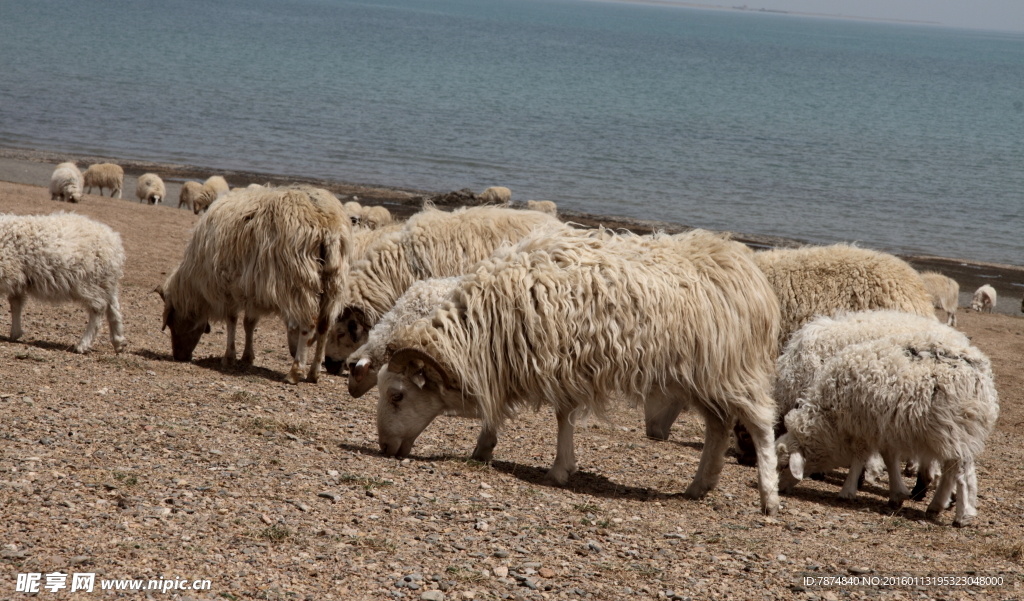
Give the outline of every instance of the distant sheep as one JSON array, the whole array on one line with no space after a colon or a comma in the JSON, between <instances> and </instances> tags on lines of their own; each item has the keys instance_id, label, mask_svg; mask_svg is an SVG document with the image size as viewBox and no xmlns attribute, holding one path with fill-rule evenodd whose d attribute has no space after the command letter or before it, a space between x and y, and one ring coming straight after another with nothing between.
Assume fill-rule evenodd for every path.
<instances>
[{"instance_id":1,"label":"distant sheep","mask_svg":"<svg viewBox=\"0 0 1024 601\"><path fill-rule=\"evenodd\" d=\"M802 478L804 473L828 471L835 467L851 465L850 474L841 494L851 498L856 492L855 474L871 454L879 452L886 462L890 483L890 504L898 507L910 494L899 475L899 460L904 457L920 457L923 466L934 459L941 464L942 477L926 513L933 517L948 506L954 486L957 494L954 526L964 526L976 516L977 490L975 463L1000 412L990 362L962 333L931 320L918 320L919 331L894 333L843 347L815 368L813 383L800 398L798 406L786 416L787 433L777 440L780 465L787 465L779 488L790 491ZM833 320L823 317L807 326L819 328L818 336L828 336L832 327L843 328L843 316Z\"/></svg>"},{"instance_id":2,"label":"distant sheep","mask_svg":"<svg viewBox=\"0 0 1024 601\"><path fill-rule=\"evenodd\" d=\"M393 219L390 213L385 207L379 206L370 206L362 208L361 225L369 229L375 230L392 223Z\"/></svg>"},{"instance_id":3,"label":"distant sheep","mask_svg":"<svg viewBox=\"0 0 1024 601\"><path fill-rule=\"evenodd\" d=\"M360 225L361 219L362 219L363 209L362 205L358 202L352 201L348 201L343 204L343 208L350 218L353 225Z\"/></svg>"},{"instance_id":4,"label":"distant sheep","mask_svg":"<svg viewBox=\"0 0 1024 601\"><path fill-rule=\"evenodd\" d=\"M561 486L576 469L572 430L579 417L591 412L604 416L611 397L643 402L658 397L695 407L705 420L706 437L698 470L685 495L697 499L716 486L723 466L730 425L737 419L753 431L759 457L758 484L763 512L774 515L778 507L772 428L774 405L769 391L777 348L779 316L778 300L744 245L701 230L675 236L601 238L554 228L538 230L475 266L431 316L395 328L387 347L396 351L379 373L378 434L383 455L407 456L421 431L441 414L483 419L485 431L495 432L518 408L552 405L558 421L558 451L545 480Z\"/></svg>"},{"instance_id":5,"label":"distant sheep","mask_svg":"<svg viewBox=\"0 0 1024 601\"><path fill-rule=\"evenodd\" d=\"M223 195L228 193L230 189L226 181L222 176L216 175L210 177L204 182L201 192L194 202L193 207L193 212L198 215L206 211L213 202Z\"/></svg>"},{"instance_id":6,"label":"distant sheep","mask_svg":"<svg viewBox=\"0 0 1024 601\"><path fill-rule=\"evenodd\" d=\"M554 202L547 200L528 200L526 204L528 210L533 210L549 214L555 216L557 215L557 207Z\"/></svg>"},{"instance_id":7,"label":"distant sheep","mask_svg":"<svg viewBox=\"0 0 1024 601\"><path fill-rule=\"evenodd\" d=\"M51 200L60 200L60 201L77 203L81 201L84 187L83 177L80 171L73 162L67 162L57 165L52 175L50 184Z\"/></svg>"},{"instance_id":8,"label":"distant sheep","mask_svg":"<svg viewBox=\"0 0 1024 601\"><path fill-rule=\"evenodd\" d=\"M489 204L493 204L501 206L508 206L511 199L511 190L506 187L489 187L478 196L478 200L483 203Z\"/></svg>"},{"instance_id":9,"label":"distant sheep","mask_svg":"<svg viewBox=\"0 0 1024 601\"><path fill-rule=\"evenodd\" d=\"M119 281L122 277L125 258L120 236L107 226L79 215L60 212L45 216L0 215L0 294L7 296L11 305L12 322L10 340L16 340L22 336L21 315L27 296L53 303L73 301L84 306L89 316L88 327L74 350L83 354L90 348L105 314L109 325L111 342L116 353L126 347L118 298Z\"/></svg>"},{"instance_id":10,"label":"distant sheep","mask_svg":"<svg viewBox=\"0 0 1024 601\"><path fill-rule=\"evenodd\" d=\"M227 321L227 343L224 364L235 362L235 333L239 313L244 311L245 348L241 360L250 365L255 359L252 336L257 322L264 315L278 314L287 326L294 360L286 381L298 383L309 345L317 343L307 378L316 383L324 354L325 334L344 304L350 244L350 224L337 200L327 191L306 186L238 191L219 199L198 222L181 263L158 291L165 302L163 324L171 329L173 357L178 361L189 361L202 334L208 331L210 321Z\"/></svg>"},{"instance_id":11,"label":"distant sheep","mask_svg":"<svg viewBox=\"0 0 1024 601\"><path fill-rule=\"evenodd\" d=\"M959 301L959 284L951 278L939 273L930 271L921 273L921 278L926 288L931 295L934 308L944 311L947 316L946 325L956 326L956 314Z\"/></svg>"},{"instance_id":12,"label":"distant sheep","mask_svg":"<svg viewBox=\"0 0 1024 601\"><path fill-rule=\"evenodd\" d=\"M139 200L151 204L160 204L166 196L166 188L164 183L160 177L153 173L146 173L139 177L136 190L136 195Z\"/></svg>"},{"instance_id":13,"label":"distant sheep","mask_svg":"<svg viewBox=\"0 0 1024 601\"><path fill-rule=\"evenodd\" d=\"M978 312L984 312L991 313L997 305L997 295L996 291L991 285L985 284L977 289L972 299L971 308Z\"/></svg>"},{"instance_id":14,"label":"distant sheep","mask_svg":"<svg viewBox=\"0 0 1024 601\"><path fill-rule=\"evenodd\" d=\"M192 211L196 201L199 197L202 191L203 184L195 181L186 181L182 186L179 197L179 203L178 208L185 206L188 210Z\"/></svg>"},{"instance_id":15,"label":"distant sheep","mask_svg":"<svg viewBox=\"0 0 1024 601\"><path fill-rule=\"evenodd\" d=\"M105 188L109 188L111 191L110 197L122 198L122 192L124 172L121 166L111 163L92 164L83 174L86 192L90 194L93 187L99 187L101 197Z\"/></svg>"}]
</instances>

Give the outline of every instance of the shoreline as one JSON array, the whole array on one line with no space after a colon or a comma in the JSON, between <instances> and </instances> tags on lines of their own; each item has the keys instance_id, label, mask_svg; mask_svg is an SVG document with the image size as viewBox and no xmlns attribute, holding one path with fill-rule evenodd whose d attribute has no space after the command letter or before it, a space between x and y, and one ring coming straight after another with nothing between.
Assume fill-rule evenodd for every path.
<instances>
[{"instance_id":1,"label":"shoreline","mask_svg":"<svg viewBox=\"0 0 1024 601\"><path fill-rule=\"evenodd\" d=\"M302 183L321 187L341 196L357 197L362 204L382 204L397 217L405 219L419 210L424 200L450 191L431 191L277 174L235 170L221 170L191 165L122 159L113 157L84 155L14 148L0 148L0 181L47 187L53 165L66 161L75 161L82 168L96 162L115 162L125 169L126 179L122 199L134 202L134 185L127 182L146 172L158 173L168 184L168 205L173 206L182 182L192 179L202 180L214 174L223 175L231 187L247 185L254 182L278 185ZM984 284L993 285L1000 298L996 311L1008 315L1020 315L1020 299L1024 291L1024 266L929 255L895 254L920 271L938 271L956 280L961 286L960 306L969 306L973 291ZM660 230L670 233L678 233L695 228L686 224L559 210L559 218L590 227L602 226L613 229L625 229L638 234L647 234ZM809 243L805 240L728 231L732 238L756 249L797 247Z\"/></svg>"}]
</instances>

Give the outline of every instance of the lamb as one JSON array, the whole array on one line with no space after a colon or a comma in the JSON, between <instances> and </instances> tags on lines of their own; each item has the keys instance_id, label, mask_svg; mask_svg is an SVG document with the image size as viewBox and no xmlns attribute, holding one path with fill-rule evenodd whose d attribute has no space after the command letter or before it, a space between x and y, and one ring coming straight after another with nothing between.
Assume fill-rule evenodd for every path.
<instances>
[{"instance_id":1,"label":"lamb","mask_svg":"<svg viewBox=\"0 0 1024 601\"><path fill-rule=\"evenodd\" d=\"M901 457L919 456L924 464L934 459L941 464L942 476L926 512L933 517L948 506L954 486L957 492L954 526L964 526L976 516L977 489L975 463L998 417L999 407L990 361L961 333L937 321L919 320L920 331L895 332L843 347L816 368L811 386L801 395L798 406L785 417L787 432L776 441L780 466L788 466L780 487L784 492L792 489L808 471L826 471L841 465L850 465L850 475L840 495L852 498L856 491L855 474L872 453L879 452L885 460L890 476L890 504L898 508L910 494L899 476L898 462ZM825 317L813 323L821 330L815 335L828 337L832 328L845 329L841 316L833 321Z\"/></svg>"},{"instance_id":2,"label":"lamb","mask_svg":"<svg viewBox=\"0 0 1024 601\"><path fill-rule=\"evenodd\" d=\"M157 290L165 302L163 324L171 329L173 357L178 361L189 361L198 342L211 320L227 322L227 346L223 362L227 365L235 361L235 332L239 312L244 311L245 346L241 362L251 364L255 357L252 338L256 323L263 315L278 314L288 326L294 360L286 381L298 383L309 345L318 344L306 379L316 383L324 353L326 332L345 302L351 226L339 203L328 191L301 186L235 192L217 201L197 223L181 264Z\"/></svg>"},{"instance_id":3,"label":"lamb","mask_svg":"<svg viewBox=\"0 0 1024 601\"><path fill-rule=\"evenodd\" d=\"M684 494L699 499L717 484L724 461L729 426L737 419L751 431L758 451L759 487L762 511L775 515L778 505L772 426L774 407L769 388L777 352L779 309L774 293L745 246L705 231L627 239L588 236L565 230L543 229L524 237L517 246L500 249L491 258L476 265L432 316L395 328L386 346L396 350L378 375L378 434L383 455L407 456L420 432L440 413L482 419L485 433L496 433L505 419L522 406L553 405L558 423L558 451L545 480L561 486L576 469L573 439L574 422L591 411L603 417L610 397L621 395L634 402L662 396L661 404L693 405L706 420L706 440L696 476Z\"/></svg>"},{"instance_id":4,"label":"lamb","mask_svg":"<svg viewBox=\"0 0 1024 601\"><path fill-rule=\"evenodd\" d=\"M500 205L501 206L508 206L511 199L511 190L506 187L489 187L482 192L478 197L478 200L483 203Z\"/></svg>"},{"instance_id":5,"label":"lamb","mask_svg":"<svg viewBox=\"0 0 1024 601\"><path fill-rule=\"evenodd\" d=\"M971 308L978 312L986 312L991 313L997 305L997 295L996 291L991 285L985 284L977 289L972 299Z\"/></svg>"},{"instance_id":6,"label":"lamb","mask_svg":"<svg viewBox=\"0 0 1024 601\"><path fill-rule=\"evenodd\" d=\"M92 164L83 174L86 192L90 194L93 187L99 187L101 197L105 188L111 188L111 199L116 195L117 199L122 197L122 191L124 172L120 166L112 163Z\"/></svg>"},{"instance_id":7,"label":"lamb","mask_svg":"<svg viewBox=\"0 0 1024 601\"><path fill-rule=\"evenodd\" d=\"M230 189L226 181L222 176L215 175L208 178L203 184L201 194L194 200L193 209L194 214L198 215L206 211L212 203L223 195L228 193Z\"/></svg>"},{"instance_id":8,"label":"lamb","mask_svg":"<svg viewBox=\"0 0 1024 601\"><path fill-rule=\"evenodd\" d=\"M76 165L72 162L66 162L57 165L52 175L50 184L51 200L57 200L77 203L81 201L84 186L83 177Z\"/></svg>"},{"instance_id":9,"label":"lamb","mask_svg":"<svg viewBox=\"0 0 1024 601\"><path fill-rule=\"evenodd\" d=\"M362 261L353 263L349 286L349 303L329 337L327 355L330 359L331 373L338 373L349 355L365 342L367 333L392 307L409 286L421 279L461 275L477 262L487 258L501 245L514 243L532 230L541 226L568 228L556 219L545 214L494 207L465 208L449 213L427 206L424 210L411 217L400 230L381 235L367 248Z\"/></svg>"},{"instance_id":10,"label":"lamb","mask_svg":"<svg viewBox=\"0 0 1024 601\"><path fill-rule=\"evenodd\" d=\"M125 258L120 236L106 225L76 214L59 212L51 215L35 216L0 215L0 293L5 294L11 304L12 322L10 340L16 340L23 335L21 315L27 296L53 303L73 301L84 305L89 317L87 328L74 350L80 354L89 350L105 314L109 325L111 343L116 353L126 347L118 298L119 281L122 277Z\"/></svg>"},{"instance_id":11,"label":"lamb","mask_svg":"<svg viewBox=\"0 0 1024 601\"><path fill-rule=\"evenodd\" d=\"M932 298L934 308L942 310L946 313L946 325L956 327L956 313L959 300L959 284L951 278L939 273L930 271L920 273L922 281Z\"/></svg>"},{"instance_id":12,"label":"lamb","mask_svg":"<svg viewBox=\"0 0 1024 601\"><path fill-rule=\"evenodd\" d=\"M378 229L391 223L393 219L390 213L386 208L379 206L371 206L369 207L363 207L360 223L365 227L372 230Z\"/></svg>"},{"instance_id":13,"label":"lamb","mask_svg":"<svg viewBox=\"0 0 1024 601\"><path fill-rule=\"evenodd\" d=\"M136 190L136 195L139 200L151 204L160 204L166 195L166 188L164 183L158 175L153 173L146 173L139 177Z\"/></svg>"},{"instance_id":14,"label":"lamb","mask_svg":"<svg viewBox=\"0 0 1024 601\"><path fill-rule=\"evenodd\" d=\"M185 206L188 210L192 210L196 201L199 197L202 191L203 184L195 181L187 181L182 186L179 197L179 203L178 208Z\"/></svg>"},{"instance_id":15,"label":"lamb","mask_svg":"<svg viewBox=\"0 0 1024 601\"><path fill-rule=\"evenodd\" d=\"M432 315L434 310L456 287L462 281L461 277L434 278L416 282L405 292L395 305L369 332L367 342L349 356L347 362L350 374L348 383L349 391L353 398L359 398L377 384L377 370L387 362L386 345L396 327L410 324L418 319Z\"/></svg>"},{"instance_id":16,"label":"lamb","mask_svg":"<svg viewBox=\"0 0 1024 601\"><path fill-rule=\"evenodd\" d=\"M554 202L547 200L527 200L526 206L528 210L533 210L549 214L557 217L557 207Z\"/></svg>"}]
</instances>

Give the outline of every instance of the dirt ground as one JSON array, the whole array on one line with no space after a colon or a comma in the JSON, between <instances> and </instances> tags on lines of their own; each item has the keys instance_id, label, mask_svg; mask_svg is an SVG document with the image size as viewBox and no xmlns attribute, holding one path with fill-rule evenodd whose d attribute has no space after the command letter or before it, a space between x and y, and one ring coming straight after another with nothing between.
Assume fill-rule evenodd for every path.
<instances>
[{"instance_id":1,"label":"dirt ground","mask_svg":"<svg viewBox=\"0 0 1024 601\"><path fill-rule=\"evenodd\" d=\"M249 369L223 369L224 327L218 324L202 341L191 364L171 361L169 337L160 331L162 303L152 290L178 262L196 217L177 209L88 195L79 206L52 203L45 188L0 182L0 211L24 214L72 210L106 223L121 233L128 258L121 296L128 350L115 356L105 326L91 353L79 356L71 351L85 327L85 311L71 305L27 304L22 341L0 341L0 600L26 597L15 590L20 573L97 573L94 593L40 592L40 598L93 598L97 595L177 599L773 599L1020 599L1024 594L1024 318L959 311L959 325L994 362L1002 414L979 465L979 520L974 528L954 529L949 511L935 523L924 518L925 502L910 502L895 513L886 506L886 485L868 485L853 502L837 499L842 471L800 484L774 520L759 515L754 470L728 461L719 487L701 502L680 495L694 473L702 445L702 423L692 415L682 416L667 443L644 439L641 411L622 406L610 423L593 422L576 435L580 471L563 490L539 484L554 455L554 418L549 412L522 414L503 434L490 466L468 460L479 426L468 420L441 417L420 438L409 460L383 459L377 452L374 391L358 401L348 396L345 378L325 376L318 385L283 383L290 362L283 327L268 319L257 329L257 363ZM209 591L99 592L101 579L210 579ZM896 575L1002 578L1003 586L948 586L885 580ZM878 586L821 585L805 577L878 577ZM10 315L4 310L0 331L6 334Z\"/></svg>"}]
</instances>

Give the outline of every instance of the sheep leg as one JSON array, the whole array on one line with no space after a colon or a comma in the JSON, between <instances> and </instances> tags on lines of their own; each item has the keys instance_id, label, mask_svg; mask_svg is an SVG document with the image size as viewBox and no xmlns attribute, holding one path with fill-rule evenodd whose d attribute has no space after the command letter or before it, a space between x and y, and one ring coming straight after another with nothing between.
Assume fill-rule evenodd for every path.
<instances>
[{"instance_id":1,"label":"sheep leg","mask_svg":"<svg viewBox=\"0 0 1024 601\"><path fill-rule=\"evenodd\" d=\"M287 383L296 384L302 379L302 366L305 365L310 342L314 332L312 328L298 328L298 335L296 347L296 351L292 366L286 379Z\"/></svg>"},{"instance_id":2,"label":"sheep leg","mask_svg":"<svg viewBox=\"0 0 1024 601\"><path fill-rule=\"evenodd\" d=\"M959 463L955 460L950 460L943 463L943 472L938 485L930 503L926 511L926 516L934 519L938 514L949 506L950 500L957 478L957 473L959 470Z\"/></svg>"},{"instance_id":3,"label":"sheep leg","mask_svg":"<svg viewBox=\"0 0 1024 601\"><path fill-rule=\"evenodd\" d=\"M657 440L668 440L671 428L684 407L683 403L678 403L673 396L659 392L652 392L645 401L644 407L646 430L647 437Z\"/></svg>"},{"instance_id":4,"label":"sheep leg","mask_svg":"<svg viewBox=\"0 0 1024 601\"><path fill-rule=\"evenodd\" d=\"M953 523L954 527L963 527L968 525L977 517L977 501L976 497L977 489L976 470L972 459L965 459L959 466L956 488L957 492L955 515Z\"/></svg>"},{"instance_id":5,"label":"sheep leg","mask_svg":"<svg viewBox=\"0 0 1024 601\"><path fill-rule=\"evenodd\" d=\"M121 199L122 197L122 188L117 188L116 191L116 198ZM114 195L114 191L113 190L111 196L113 199Z\"/></svg>"},{"instance_id":6,"label":"sheep leg","mask_svg":"<svg viewBox=\"0 0 1024 601\"><path fill-rule=\"evenodd\" d=\"M684 493L685 498L698 499L703 497L717 485L724 463L725 455L729 442L727 424L720 418L708 411L702 410L705 423L705 441L700 461L694 479ZM774 451L772 451L771 470L775 470ZM775 482L778 476L773 476L769 482ZM759 476L761 470L759 465Z\"/></svg>"},{"instance_id":7,"label":"sheep leg","mask_svg":"<svg viewBox=\"0 0 1024 601\"><path fill-rule=\"evenodd\" d=\"M498 427L484 425L480 432L477 443L472 455L472 459L481 462L489 462L492 460L493 452L498 440Z\"/></svg>"},{"instance_id":8,"label":"sheep leg","mask_svg":"<svg viewBox=\"0 0 1024 601\"><path fill-rule=\"evenodd\" d=\"M105 308L90 307L87 307L88 319L88 323L85 331L80 341L75 348L75 352L82 354L89 350L100 328L103 316L106 312Z\"/></svg>"},{"instance_id":9,"label":"sheep leg","mask_svg":"<svg viewBox=\"0 0 1024 601\"><path fill-rule=\"evenodd\" d=\"M917 475L917 479L911 492L910 499L914 501L920 501L924 500L928 489L932 482L938 474L935 474L939 464L933 460L922 459L916 461L918 464Z\"/></svg>"},{"instance_id":10,"label":"sheep leg","mask_svg":"<svg viewBox=\"0 0 1024 601\"><path fill-rule=\"evenodd\" d=\"M567 483L569 477L578 470L574 450L574 425L571 419L571 410L559 409L555 411L558 426L556 459L554 463L545 476L543 482L550 485L563 486Z\"/></svg>"},{"instance_id":11,"label":"sheep leg","mask_svg":"<svg viewBox=\"0 0 1024 601\"><path fill-rule=\"evenodd\" d=\"M327 340L330 327L330 320L326 318L322 318L317 321L315 336L316 345L314 355L307 376L307 381L314 383L318 383L319 373L325 356Z\"/></svg>"},{"instance_id":12,"label":"sheep leg","mask_svg":"<svg viewBox=\"0 0 1024 601\"><path fill-rule=\"evenodd\" d=\"M773 516L777 514L779 506L777 460L773 425L774 405L772 399L765 397L753 407L756 413L740 416L739 423L745 427L755 448L758 474L758 486L762 510L766 515ZM724 448L718 452L719 461L718 468L720 474L724 460ZM723 437L723 447L728 445L727 430ZM704 450L708 450L706 441ZM716 483L718 478L716 473L715 477Z\"/></svg>"},{"instance_id":13,"label":"sheep leg","mask_svg":"<svg viewBox=\"0 0 1024 601\"><path fill-rule=\"evenodd\" d=\"M243 364L252 365L254 361L255 357L253 341L254 330L259 319L258 317L249 317L248 312L243 320L243 326L245 338L245 344L241 360Z\"/></svg>"},{"instance_id":14,"label":"sheep leg","mask_svg":"<svg viewBox=\"0 0 1024 601\"><path fill-rule=\"evenodd\" d=\"M890 507L895 508L901 507L904 501L910 497L910 492L903 481L901 474L899 457L896 453L888 452L883 455L888 473L890 491L889 502Z\"/></svg>"},{"instance_id":15,"label":"sheep leg","mask_svg":"<svg viewBox=\"0 0 1024 601\"><path fill-rule=\"evenodd\" d=\"M110 300L107 305L106 314L112 346L117 354L126 347L126 341L123 332L123 324L118 299L115 294Z\"/></svg>"},{"instance_id":16,"label":"sheep leg","mask_svg":"<svg viewBox=\"0 0 1024 601\"><path fill-rule=\"evenodd\" d=\"M233 365L237 358L236 346L237 314L233 314L228 316L226 321L227 339L225 356L222 360L222 365L227 366Z\"/></svg>"},{"instance_id":17,"label":"sheep leg","mask_svg":"<svg viewBox=\"0 0 1024 601\"><path fill-rule=\"evenodd\" d=\"M859 457L852 460L844 485L838 495L841 499L854 499L858 491L861 477L864 471L866 461Z\"/></svg>"},{"instance_id":18,"label":"sheep leg","mask_svg":"<svg viewBox=\"0 0 1024 601\"><path fill-rule=\"evenodd\" d=\"M299 337L300 335L299 328L294 326L289 326L287 329L287 336L290 355L293 359L296 357Z\"/></svg>"},{"instance_id":19,"label":"sheep leg","mask_svg":"<svg viewBox=\"0 0 1024 601\"><path fill-rule=\"evenodd\" d=\"M11 308L11 312L12 322L10 336L11 341L17 340L23 335L23 331L21 323L22 312L26 298L24 295L12 295L8 298Z\"/></svg>"}]
</instances>

